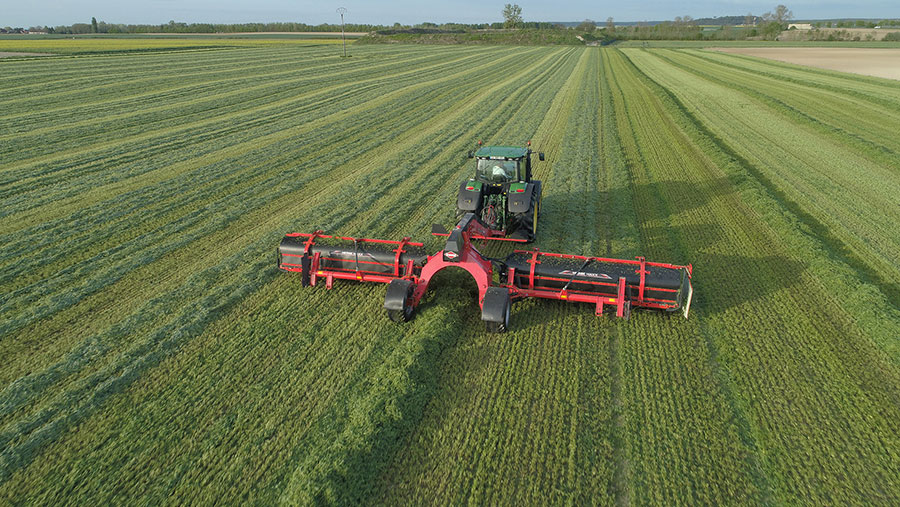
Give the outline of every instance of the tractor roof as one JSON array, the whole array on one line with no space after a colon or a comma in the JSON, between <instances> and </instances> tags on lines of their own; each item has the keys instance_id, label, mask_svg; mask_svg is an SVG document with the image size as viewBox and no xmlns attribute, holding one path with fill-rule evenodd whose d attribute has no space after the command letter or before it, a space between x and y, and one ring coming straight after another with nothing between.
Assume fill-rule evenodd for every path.
<instances>
[{"instance_id":1,"label":"tractor roof","mask_svg":"<svg viewBox=\"0 0 900 507\"><path fill-rule=\"evenodd\" d=\"M475 156L481 158L506 158L515 159L527 156L528 149L523 147L505 146L483 146L475 152Z\"/></svg>"}]
</instances>

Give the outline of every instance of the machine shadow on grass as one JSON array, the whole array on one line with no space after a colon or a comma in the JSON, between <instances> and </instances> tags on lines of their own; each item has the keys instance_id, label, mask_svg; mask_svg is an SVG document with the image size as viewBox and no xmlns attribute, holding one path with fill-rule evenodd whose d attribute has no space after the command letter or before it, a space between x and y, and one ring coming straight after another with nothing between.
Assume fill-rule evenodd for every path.
<instances>
[{"instance_id":1,"label":"machine shadow on grass","mask_svg":"<svg viewBox=\"0 0 900 507\"><path fill-rule=\"evenodd\" d=\"M795 285L805 265L783 257L741 255L726 237L721 224L708 221L693 223L709 215L704 210L722 206L720 202L712 203L736 191L737 181L724 177L697 184L681 181L659 181L633 186L634 193L641 196L645 207L636 211L634 201L615 196L614 192L594 189L550 193L543 198L544 207L534 243L474 240L472 244L483 256L494 260L494 286L501 265L513 251L539 249L543 252L601 257L633 261L637 255L643 255L650 262L681 265L693 264L696 296L692 309L700 315L721 312L749 301L763 300L767 294ZM461 268L447 266L436 275L414 313L428 320L428 307L454 305L449 298L461 299L467 315L461 321L460 333L470 334L476 329L468 327L483 324L479 314L479 295L475 280ZM553 314L568 315L566 311L548 301L516 301L512 309L515 314L524 309L540 312L546 307ZM541 319L512 319L510 330L514 332L541 325ZM429 254L440 250L446 240L442 237L414 238L426 242L425 252ZM590 304L561 303L573 311L595 313ZM748 277L759 282L747 288ZM672 270L672 266L655 268L659 270ZM651 298L647 306L656 304ZM724 256L714 252L729 252Z\"/></svg>"},{"instance_id":2,"label":"machine shadow on grass","mask_svg":"<svg viewBox=\"0 0 900 507\"><path fill-rule=\"evenodd\" d=\"M770 295L793 288L800 283L800 279L806 266L801 263L782 256L774 255L755 257L709 253L698 253L696 257L693 282L695 294L695 305L692 310L697 317L711 316L719 314L733 308L751 303L757 308L765 308L770 305L767 301Z\"/></svg>"},{"instance_id":3,"label":"machine shadow on grass","mask_svg":"<svg viewBox=\"0 0 900 507\"><path fill-rule=\"evenodd\" d=\"M664 180L635 184L632 189L635 195L651 195L660 197L659 206L667 208L672 215L690 211L707 206L716 199L735 193L739 181L733 178L725 176L699 182L683 180Z\"/></svg>"},{"instance_id":4,"label":"machine shadow on grass","mask_svg":"<svg viewBox=\"0 0 900 507\"><path fill-rule=\"evenodd\" d=\"M806 265L783 256L771 255L756 257L748 255L711 253L724 238L722 226L714 222L646 227L632 224L633 231L652 247L643 250L636 238L617 238L616 234L626 228L616 226L612 221L630 219L627 215L617 217L614 209L608 212L607 218L580 219L569 212L575 203L609 203L609 196L598 190L585 190L572 193L549 193L544 197L542 223L534 244L526 247L572 252L587 248L582 254L618 258L631 258L631 252L606 251L606 238L610 237L613 244L630 239L637 245L638 253L653 262L691 263L694 267L693 281L695 296L691 312L698 317L715 315L749 302L764 304L768 295L797 285ZM656 222L668 222L671 217L708 206L710 201L732 194L739 182L726 177L700 183L677 181L657 181L634 186L635 193L665 196L657 210L669 213ZM516 312L527 305L529 310L555 315L568 311L594 312L590 305L547 301L517 302L513 307L512 332L542 325L539 320L516 318ZM504 245L491 251L492 255L515 249ZM602 214L604 210L585 209L585 213ZM748 278L760 281L748 287ZM666 313L635 309L641 313ZM605 311L604 318L610 318Z\"/></svg>"}]
</instances>

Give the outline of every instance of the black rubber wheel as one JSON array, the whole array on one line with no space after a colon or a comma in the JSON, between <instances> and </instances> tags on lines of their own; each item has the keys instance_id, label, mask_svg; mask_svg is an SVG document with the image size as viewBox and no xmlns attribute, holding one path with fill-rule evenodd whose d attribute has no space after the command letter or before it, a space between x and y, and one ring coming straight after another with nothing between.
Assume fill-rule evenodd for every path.
<instances>
[{"instance_id":1,"label":"black rubber wheel","mask_svg":"<svg viewBox=\"0 0 900 507\"><path fill-rule=\"evenodd\" d=\"M414 308L411 304L415 286L410 280L396 279L389 284L385 305L388 317L392 321L398 323L408 322L412 319L414 312Z\"/></svg>"},{"instance_id":2,"label":"black rubber wheel","mask_svg":"<svg viewBox=\"0 0 900 507\"><path fill-rule=\"evenodd\" d=\"M509 317L508 314L505 322L499 322L485 321L486 327L486 331L489 333L504 333L508 331L509 327ZM508 308L506 312L509 312Z\"/></svg>"},{"instance_id":3,"label":"black rubber wheel","mask_svg":"<svg viewBox=\"0 0 900 507\"><path fill-rule=\"evenodd\" d=\"M488 287L483 304L482 317L485 323L487 332L492 333L506 333L509 329L511 310L511 301L508 289L499 287Z\"/></svg>"},{"instance_id":4,"label":"black rubber wheel","mask_svg":"<svg viewBox=\"0 0 900 507\"><path fill-rule=\"evenodd\" d=\"M529 207L524 213L517 213L514 215L515 219L515 229L511 237L517 237L525 240L529 243L535 241L540 213L541 189L539 185L532 195Z\"/></svg>"},{"instance_id":5,"label":"black rubber wheel","mask_svg":"<svg viewBox=\"0 0 900 507\"><path fill-rule=\"evenodd\" d=\"M517 213L513 215L514 220L512 221L513 227L512 231L509 237L515 239L524 240L529 243L534 241L533 224L535 218L534 211L535 211L533 203L525 213Z\"/></svg>"},{"instance_id":6,"label":"black rubber wheel","mask_svg":"<svg viewBox=\"0 0 900 507\"><path fill-rule=\"evenodd\" d=\"M412 312L405 312L401 310L387 310L387 313L390 320L396 323L401 323L409 321L411 317Z\"/></svg>"}]
</instances>

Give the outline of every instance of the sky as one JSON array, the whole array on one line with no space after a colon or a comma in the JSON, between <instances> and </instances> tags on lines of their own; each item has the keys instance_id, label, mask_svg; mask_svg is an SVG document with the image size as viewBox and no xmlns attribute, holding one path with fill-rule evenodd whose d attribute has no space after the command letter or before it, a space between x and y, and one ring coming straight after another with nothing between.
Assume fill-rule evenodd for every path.
<instances>
[{"instance_id":1,"label":"sky","mask_svg":"<svg viewBox=\"0 0 900 507\"><path fill-rule=\"evenodd\" d=\"M499 0L495 2L480 0L448 0L441 2L422 0L253 0L102 0L0 0L0 26L20 27L69 25L73 23L89 23L92 16L110 23L141 24L160 24L168 21L226 23L290 21L314 24L340 22L335 8L342 6L350 11L345 17L347 23L378 24L436 22L476 23L502 21L501 11L505 2L521 5L525 21L579 21L585 19L603 21L611 16L617 21L648 21L672 19L676 16L690 15L695 18L730 15L761 14L773 10L778 1L733 0L729 1L691 0L672 2L649 0L635 2L575 0L559 1ZM854 2L843 1L781 0L792 10L796 19L865 18L900 18L900 0L861 0Z\"/></svg>"}]
</instances>

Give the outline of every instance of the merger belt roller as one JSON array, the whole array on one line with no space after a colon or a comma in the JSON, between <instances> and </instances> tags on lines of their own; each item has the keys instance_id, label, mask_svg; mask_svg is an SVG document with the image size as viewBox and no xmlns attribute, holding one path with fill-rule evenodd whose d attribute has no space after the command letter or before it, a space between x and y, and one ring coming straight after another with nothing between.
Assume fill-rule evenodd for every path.
<instances>
[{"instance_id":1,"label":"merger belt roller","mask_svg":"<svg viewBox=\"0 0 900 507\"><path fill-rule=\"evenodd\" d=\"M608 299L618 297L620 279L624 279L624 298L633 306L672 311L683 310L691 291L690 281L691 267L647 262L641 256L635 260L612 259L549 253L535 251L516 251L504 260L508 272L501 274L501 280L517 288L529 290L542 290L559 293L564 291L566 295L604 296Z\"/></svg>"},{"instance_id":2,"label":"merger belt roller","mask_svg":"<svg viewBox=\"0 0 900 507\"><path fill-rule=\"evenodd\" d=\"M426 254L422 243L415 243L406 238L396 241L324 235L321 230L311 234L291 233L283 238L277 252L277 264L279 269L300 273L302 285L316 285L318 280L325 279L327 288L331 288L334 279L388 283L384 306L391 319L400 322L409 320L424 295L433 276L446 267L460 267L474 278L479 290L479 303L488 331L503 332L508 330L512 303L517 300L532 297L594 304L597 316L607 308L614 308L616 316L628 318L633 307L683 313L687 319L692 297L692 266L649 262L642 257L632 260L614 259L550 253L537 250L516 251L503 260L486 258L471 244L473 239L490 240L490 230L473 214L468 212L450 232L436 225L432 234L447 237L445 247L431 256Z\"/></svg>"},{"instance_id":3,"label":"merger belt roller","mask_svg":"<svg viewBox=\"0 0 900 507\"><path fill-rule=\"evenodd\" d=\"M301 273L303 285L315 285L318 278L325 278L330 289L334 278L387 283L396 278L418 276L427 257L421 243L410 242L408 237L398 241L332 236L325 235L320 231L312 234L290 233L283 238L278 249L278 268Z\"/></svg>"}]
</instances>

